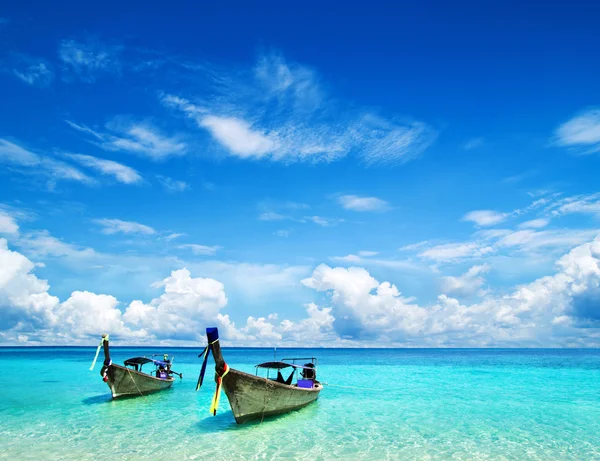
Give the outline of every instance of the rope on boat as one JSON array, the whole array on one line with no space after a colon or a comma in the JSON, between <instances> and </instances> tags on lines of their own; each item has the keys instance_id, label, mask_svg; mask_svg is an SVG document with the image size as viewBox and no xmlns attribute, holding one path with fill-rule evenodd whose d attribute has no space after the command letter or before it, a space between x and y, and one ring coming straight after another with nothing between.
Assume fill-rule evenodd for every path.
<instances>
[{"instance_id":1,"label":"rope on boat","mask_svg":"<svg viewBox=\"0 0 600 461\"><path fill-rule=\"evenodd\" d=\"M270 402L271 398L270 388L271 390L275 387L273 383L267 378L265 378L265 394L263 402L263 409L260 422L262 425L263 419L264 421L264 416L266 409L267 404ZM267 398L268 395L268 400Z\"/></svg>"},{"instance_id":2,"label":"rope on boat","mask_svg":"<svg viewBox=\"0 0 600 461\"><path fill-rule=\"evenodd\" d=\"M92 371L93 371L94 368L101 348L105 340L108 340L109 336L107 333L106 336L103 336L99 345L97 348L96 353L91 366L89 370Z\"/></svg>"},{"instance_id":3,"label":"rope on boat","mask_svg":"<svg viewBox=\"0 0 600 461\"><path fill-rule=\"evenodd\" d=\"M125 367L126 370L127 368L128 373L136 388L140 394L141 396L145 396L139 388L129 368Z\"/></svg>"}]
</instances>

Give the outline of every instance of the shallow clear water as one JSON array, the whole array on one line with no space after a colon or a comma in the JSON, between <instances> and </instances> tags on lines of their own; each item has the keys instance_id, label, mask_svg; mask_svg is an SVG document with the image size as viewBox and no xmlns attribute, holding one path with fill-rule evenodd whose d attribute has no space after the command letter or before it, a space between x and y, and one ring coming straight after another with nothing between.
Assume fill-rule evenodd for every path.
<instances>
[{"instance_id":1,"label":"shallow clear water","mask_svg":"<svg viewBox=\"0 0 600 461\"><path fill-rule=\"evenodd\" d=\"M301 410L263 422L236 426L224 393L217 417L208 413L214 387L212 357L202 391L194 392L200 362L197 349L112 349L113 360L118 363L132 356L166 352L175 356L174 370L183 372L183 381L177 380L172 389L149 396L113 401L99 374L101 358L92 373L89 369L95 350L91 348L0 348L0 367L4 383L0 403L0 458L25 460L172 459L182 460L277 459L291 458L321 460L337 459L460 460L600 460L600 350L278 350L278 357L317 355L319 359L318 379L328 383L317 402ZM253 365L273 358L272 350L224 349L224 357L230 366L253 373Z\"/></svg>"}]
</instances>

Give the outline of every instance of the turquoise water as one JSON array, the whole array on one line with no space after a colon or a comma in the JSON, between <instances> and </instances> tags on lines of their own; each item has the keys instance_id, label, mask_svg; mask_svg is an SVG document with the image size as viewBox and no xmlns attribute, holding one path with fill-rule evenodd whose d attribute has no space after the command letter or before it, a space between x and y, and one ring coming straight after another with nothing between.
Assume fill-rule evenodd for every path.
<instances>
[{"instance_id":1,"label":"turquoise water","mask_svg":"<svg viewBox=\"0 0 600 461\"><path fill-rule=\"evenodd\" d=\"M112 349L113 361L120 362L132 356L165 352L175 356L174 370L183 372L183 380L175 383L172 389L146 397L113 401L99 374L100 362L92 373L88 370L95 350L91 348L0 348L0 369L3 375L0 405L0 459L41 460L163 459L188 460L280 459L345 460L600 460L600 350L278 350L278 357L316 355L319 359L319 379L328 383L317 402L304 409L263 422L236 426L225 395L216 418L208 413L214 385L211 374L198 394L194 389L200 362L194 349ZM224 349L224 358L233 367L252 372L254 364L273 358L272 350ZM353 386L381 390L369 390L336 386Z\"/></svg>"}]
</instances>

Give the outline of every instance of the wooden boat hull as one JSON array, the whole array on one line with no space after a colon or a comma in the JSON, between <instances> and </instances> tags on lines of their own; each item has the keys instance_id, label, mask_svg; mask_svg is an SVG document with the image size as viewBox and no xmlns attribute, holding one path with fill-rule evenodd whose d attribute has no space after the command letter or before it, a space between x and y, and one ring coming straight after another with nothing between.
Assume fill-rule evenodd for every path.
<instances>
[{"instance_id":1,"label":"wooden boat hull","mask_svg":"<svg viewBox=\"0 0 600 461\"><path fill-rule=\"evenodd\" d=\"M129 396L136 396L145 395L170 388L174 381L174 378L170 377L166 379L162 379L115 364L111 364L108 368L107 373L108 380L107 383L114 399Z\"/></svg>"},{"instance_id":2,"label":"wooden boat hull","mask_svg":"<svg viewBox=\"0 0 600 461\"><path fill-rule=\"evenodd\" d=\"M315 386L311 389L300 388L296 386L283 384L278 382L246 373L230 368L228 373L223 378L223 387L231 406L236 421L239 425L244 422L269 416L277 415L301 408L313 402L317 399L322 387L319 382L315 382Z\"/></svg>"}]
</instances>

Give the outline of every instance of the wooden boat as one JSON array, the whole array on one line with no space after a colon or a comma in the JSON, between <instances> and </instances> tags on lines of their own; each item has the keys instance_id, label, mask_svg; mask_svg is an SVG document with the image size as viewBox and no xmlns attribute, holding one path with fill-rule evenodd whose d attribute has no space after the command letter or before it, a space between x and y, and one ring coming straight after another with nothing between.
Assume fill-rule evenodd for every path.
<instances>
[{"instance_id":1,"label":"wooden boat","mask_svg":"<svg viewBox=\"0 0 600 461\"><path fill-rule=\"evenodd\" d=\"M100 346L103 346L105 359L100 374L109 387L111 391L113 399L129 396L141 396L156 392L170 388L174 381L173 375L178 375L181 379L182 375L171 370L172 360L168 360L168 355L164 355L162 360L157 360L146 357L135 357L125 360L124 366L118 365L112 362L110 355L108 335L104 335L96 353L96 357L90 369L91 371L95 364L99 352ZM156 368L150 373L146 373L142 371L143 366L153 364Z\"/></svg>"},{"instance_id":2,"label":"wooden boat","mask_svg":"<svg viewBox=\"0 0 600 461\"><path fill-rule=\"evenodd\" d=\"M317 399L322 388L322 384L316 380L316 358L302 358L284 359L278 362L266 362L256 366L256 376L228 367L224 361L218 339L218 328L207 328L208 343L205 360L208 356L208 352L212 350L215 361L217 388L212 408L215 415L218 404L220 388L222 386L231 406L236 422L240 424L248 421L281 414L304 407ZM284 380L281 370L291 370L290 376ZM198 388L201 384L206 362L204 362ZM258 376L259 371L266 371L265 377ZM297 365L296 361L309 361L303 365ZM271 371L276 371L276 377L269 377ZM295 376L296 382L292 383Z\"/></svg>"}]
</instances>

